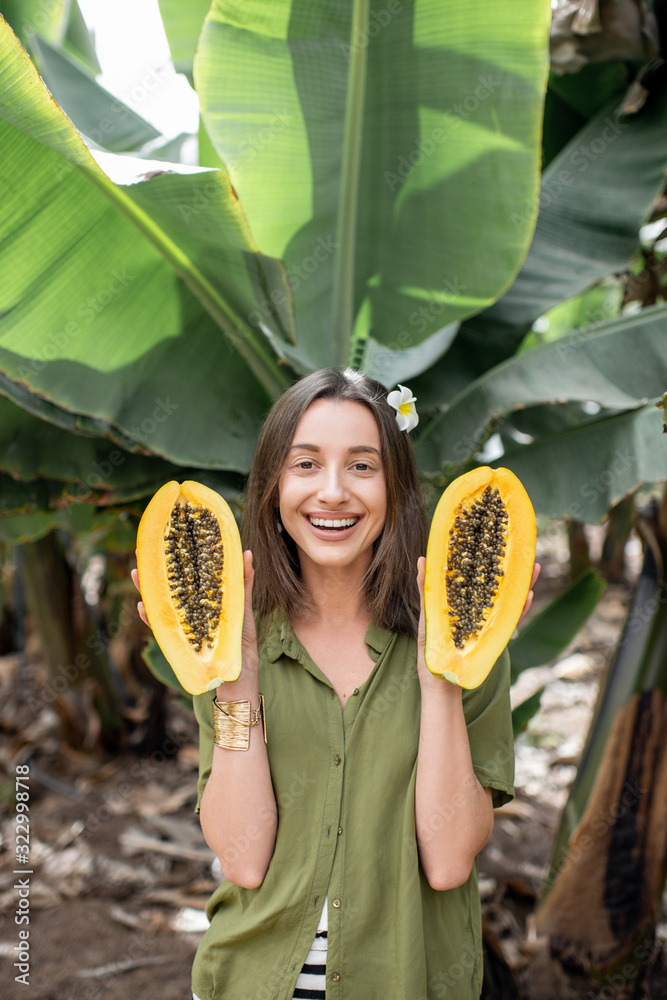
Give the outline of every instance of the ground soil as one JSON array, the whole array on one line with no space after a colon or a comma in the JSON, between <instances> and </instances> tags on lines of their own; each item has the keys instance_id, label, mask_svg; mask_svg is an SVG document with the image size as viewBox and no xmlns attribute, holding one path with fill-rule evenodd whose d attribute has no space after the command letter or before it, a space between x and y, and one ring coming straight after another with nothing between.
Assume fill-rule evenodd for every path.
<instances>
[{"instance_id":1,"label":"ground soil","mask_svg":"<svg viewBox=\"0 0 667 1000\"><path fill-rule=\"evenodd\" d=\"M21 672L16 655L0 659L0 806L0 956L3 1000L190 1000L190 967L201 933L203 908L216 882L212 855L205 844L194 811L197 771L197 726L191 711L174 699L169 700L165 748L147 756L131 754L110 758L66 749L61 741L58 718L48 705L35 714L29 702L39 678L38 653L35 664ZM591 621L555 665L523 677L512 699L517 702L544 684L543 707L517 742L517 799L497 812L494 835L480 857L480 881L486 936L502 969L503 997L531 1000L587 1000L625 996L607 983L597 985L565 973L531 929L531 917L549 859L555 833L587 729L601 673L618 638L631 593L629 584L611 584ZM18 897L15 853L14 771L17 760L29 757L30 879L29 988L14 981L19 925L15 924ZM562 536L553 533L540 543L544 571L535 602L538 609L565 584L566 553ZM658 928L658 947L643 996L667 997L661 954L664 926ZM637 571L636 550L631 549L630 584Z\"/></svg>"}]
</instances>

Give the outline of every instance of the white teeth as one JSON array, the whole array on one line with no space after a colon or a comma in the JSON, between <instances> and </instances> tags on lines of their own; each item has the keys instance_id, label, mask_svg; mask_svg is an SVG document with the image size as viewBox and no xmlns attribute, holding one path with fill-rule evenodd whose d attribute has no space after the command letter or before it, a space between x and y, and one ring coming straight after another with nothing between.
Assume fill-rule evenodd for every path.
<instances>
[{"instance_id":1,"label":"white teeth","mask_svg":"<svg viewBox=\"0 0 667 1000\"><path fill-rule=\"evenodd\" d=\"M356 524L358 517L351 518L330 520L321 518L309 517L310 522L313 526L327 528L333 528L348 527Z\"/></svg>"}]
</instances>

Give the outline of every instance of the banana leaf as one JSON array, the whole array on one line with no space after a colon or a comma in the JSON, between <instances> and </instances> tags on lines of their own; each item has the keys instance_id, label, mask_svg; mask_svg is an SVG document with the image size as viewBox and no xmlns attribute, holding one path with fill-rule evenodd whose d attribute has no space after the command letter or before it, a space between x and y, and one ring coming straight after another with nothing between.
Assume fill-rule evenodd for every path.
<instances>
[{"instance_id":1,"label":"banana leaf","mask_svg":"<svg viewBox=\"0 0 667 1000\"><path fill-rule=\"evenodd\" d=\"M27 412L0 395L0 469L17 479L28 481L39 479L62 480L111 490L115 488L133 485L154 484L172 477L177 467L159 458L129 453L110 444L109 440L76 434L49 423Z\"/></svg>"},{"instance_id":2,"label":"banana leaf","mask_svg":"<svg viewBox=\"0 0 667 1000\"><path fill-rule=\"evenodd\" d=\"M567 517L590 524L599 523L615 503L634 492L639 485L658 483L667 479L667 439L662 432L662 418L651 403L645 406L598 420L593 419L581 426L545 437L507 452L498 463L514 472L526 486L536 511L548 517Z\"/></svg>"},{"instance_id":3,"label":"banana leaf","mask_svg":"<svg viewBox=\"0 0 667 1000\"><path fill-rule=\"evenodd\" d=\"M269 399L291 381L270 344L294 338L290 291L282 264L258 252L228 177L221 171L176 172L179 166L127 186L115 185L93 159L76 132L49 95L7 25L0 20L0 140L4 146L0 174L7 193L0 207L5 238L0 251L0 269L5 279L0 297L0 371L10 381L65 413L85 416L109 434L118 432L149 451L181 464L246 471ZM271 308L252 318L259 290L270 298Z\"/></svg>"},{"instance_id":4,"label":"banana leaf","mask_svg":"<svg viewBox=\"0 0 667 1000\"><path fill-rule=\"evenodd\" d=\"M595 609L605 589L606 585L597 571L590 569L560 592L543 610L533 616L524 624L516 638L511 639L508 647L511 663L511 679L513 684L522 671L553 662L568 647Z\"/></svg>"},{"instance_id":5,"label":"banana leaf","mask_svg":"<svg viewBox=\"0 0 667 1000\"><path fill-rule=\"evenodd\" d=\"M590 64L583 66L579 72L562 75L550 72L545 104L543 139L543 166L547 166L561 150L585 125L588 120L598 113L615 97L619 102L629 82L628 66L619 59L600 64Z\"/></svg>"},{"instance_id":6,"label":"banana leaf","mask_svg":"<svg viewBox=\"0 0 667 1000\"><path fill-rule=\"evenodd\" d=\"M540 213L530 252L513 287L484 315L485 329L491 329L493 324L529 327L536 318L558 303L577 294L591 283L627 266L639 243L639 229L649 216L655 200L663 189L665 166L667 162L667 97L665 73L641 110L633 115L621 115L615 100L589 122L557 157L544 174L540 197ZM520 229L525 223L520 213L513 222ZM525 224L530 225L530 216L527 212Z\"/></svg>"},{"instance_id":7,"label":"banana leaf","mask_svg":"<svg viewBox=\"0 0 667 1000\"><path fill-rule=\"evenodd\" d=\"M71 535L79 535L109 531L118 521L119 511L100 511L89 505L78 503L73 503L59 510L47 510L43 509L33 510L27 513L15 513L0 517L0 541L14 545L38 540L57 528ZM0 497L5 498L4 477L0 476ZM41 495L33 489L33 495L37 503Z\"/></svg>"},{"instance_id":8,"label":"banana leaf","mask_svg":"<svg viewBox=\"0 0 667 1000\"><path fill-rule=\"evenodd\" d=\"M94 73L99 73L101 69L96 56L94 44L82 14L77 0L5 0L0 0L0 13L12 27L24 46L29 50L36 37L61 48L76 58Z\"/></svg>"},{"instance_id":9,"label":"banana leaf","mask_svg":"<svg viewBox=\"0 0 667 1000\"><path fill-rule=\"evenodd\" d=\"M77 0L71 0L69 15L65 36L62 45L63 50L80 61L82 65L86 67L92 72L96 74L101 72L101 67L97 58L94 39L88 28Z\"/></svg>"},{"instance_id":10,"label":"banana leaf","mask_svg":"<svg viewBox=\"0 0 667 1000\"><path fill-rule=\"evenodd\" d=\"M518 635L508 643L511 665L511 682L514 683L522 671L552 662L564 651L576 636L599 602L606 585L596 570L591 569L563 590L541 611L530 618L522 627ZM515 738L526 728L530 720L539 710L544 688L540 688L513 709L512 714L513 733Z\"/></svg>"},{"instance_id":11,"label":"banana leaf","mask_svg":"<svg viewBox=\"0 0 667 1000\"><path fill-rule=\"evenodd\" d=\"M586 424L618 414L618 410L606 409L594 404L566 403L546 403L542 405L529 406L524 409L515 410L505 415L492 425L493 432L498 434L502 442L505 455L518 450L517 445L528 445L537 439L545 438L573 428L580 428Z\"/></svg>"},{"instance_id":12,"label":"banana leaf","mask_svg":"<svg viewBox=\"0 0 667 1000\"><path fill-rule=\"evenodd\" d=\"M129 452L106 439L70 432L37 417L0 396L0 470L8 474L4 481L5 487L0 493L0 517L16 511L34 510L38 513L49 507L59 507L70 502L106 507L139 501L151 495L167 481L192 479L202 482L221 493L229 502L238 499L242 485L241 478L230 474L178 466L158 458Z\"/></svg>"},{"instance_id":13,"label":"banana leaf","mask_svg":"<svg viewBox=\"0 0 667 1000\"><path fill-rule=\"evenodd\" d=\"M36 34L55 45L60 45L65 37L71 6L70 0L51 0L47 3L42 0L0 0L0 13L10 24L24 46L29 47L32 37Z\"/></svg>"},{"instance_id":14,"label":"banana leaf","mask_svg":"<svg viewBox=\"0 0 667 1000\"><path fill-rule=\"evenodd\" d=\"M42 76L56 100L78 129L95 144L116 152L133 150L159 137L160 132L129 107L102 87L64 51L40 38L33 38L31 48Z\"/></svg>"},{"instance_id":15,"label":"banana leaf","mask_svg":"<svg viewBox=\"0 0 667 1000\"><path fill-rule=\"evenodd\" d=\"M154 676L161 682L175 691L192 706L192 695L184 689L155 639L151 637L142 653L142 658Z\"/></svg>"},{"instance_id":16,"label":"banana leaf","mask_svg":"<svg viewBox=\"0 0 667 1000\"><path fill-rule=\"evenodd\" d=\"M192 84L193 62L199 37L201 33L204 21L211 4L211 0L190 0L186 3L181 0L159 0L160 13L176 71L186 75Z\"/></svg>"},{"instance_id":17,"label":"banana leaf","mask_svg":"<svg viewBox=\"0 0 667 1000\"><path fill-rule=\"evenodd\" d=\"M667 305L648 308L635 316L622 316L600 324L592 332L576 331L571 336L541 346L502 363L479 378L453 400L447 410L430 422L418 441L418 451L424 469L435 470L446 462L460 463L470 458L481 444L491 421L518 407L558 400L594 401L603 407L622 409L638 407L649 398L661 396L667 383L667 359L664 348L664 325L667 318Z\"/></svg>"},{"instance_id":18,"label":"banana leaf","mask_svg":"<svg viewBox=\"0 0 667 1000\"><path fill-rule=\"evenodd\" d=\"M549 165L542 175L539 216L530 250L520 271L510 288L494 305L464 322L449 352L411 385L422 406L442 408L478 377L514 355L535 320L557 304L579 294L593 282L626 269L639 244L639 230L649 216L657 196L662 192L667 161L667 89L663 75L655 78L654 89L644 107L637 114L621 115L615 100L587 123ZM528 198L524 206L527 214L515 213L514 224L518 230L532 225L531 204Z\"/></svg>"},{"instance_id":19,"label":"banana leaf","mask_svg":"<svg viewBox=\"0 0 667 1000\"><path fill-rule=\"evenodd\" d=\"M592 286L586 292L568 299L544 313L534 327L522 341L517 353L522 353L544 343L557 340L570 334L575 330L588 328L619 315L623 303L624 287L619 280L609 280Z\"/></svg>"},{"instance_id":20,"label":"banana leaf","mask_svg":"<svg viewBox=\"0 0 667 1000\"><path fill-rule=\"evenodd\" d=\"M530 720L536 715L540 708L542 695L545 688L540 688L518 705L512 711L512 719L513 735L515 739L525 730Z\"/></svg>"},{"instance_id":21,"label":"banana leaf","mask_svg":"<svg viewBox=\"0 0 667 1000\"><path fill-rule=\"evenodd\" d=\"M387 382L396 377L395 359L374 349L378 345L396 352L423 346L422 359L411 356L409 371L431 363L451 340L444 328L493 302L510 283L527 250L533 222L519 233L511 218L529 202L528 217L535 219L541 113L547 66L546 51L550 5L540 0L521 3L478 0L473 19L467 0L448 0L438 5L419 0L409 5L392 2L375 12L365 0L326 5L284 0L261 0L241 5L215 0L207 17L195 59L194 76L206 127L218 154L226 164L261 250L285 261L294 293L300 347L311 367L352 363Z\"/></svg>"},{"instance_id":22,"label":"banana leaf","mask_svg":"<svg viewBox=\"0 0 667 1000\"><path fill-rule=\"evenodd\" d=\"M54 508L64 506L67 502L63 494L66 487L64 483L56 481L39 480L29 483L18 482L10 476L0 472L0 512L3 516L20 515L30 513L53 513Z\"/></svg>"}]
</instances>

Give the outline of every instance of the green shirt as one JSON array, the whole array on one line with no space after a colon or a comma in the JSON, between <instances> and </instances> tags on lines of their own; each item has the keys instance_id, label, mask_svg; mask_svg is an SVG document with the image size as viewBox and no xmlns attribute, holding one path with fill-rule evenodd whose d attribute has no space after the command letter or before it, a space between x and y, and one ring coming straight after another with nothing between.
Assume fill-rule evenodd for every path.
<instances>
[{"instance_id":1,"label":"green shirt","mask_svg":"<svg viewBox=\"0 0 667 1000\"><path fill-rule=\"evenodd\" d=\"M192 990L202 1000L292 1000L295 983L314 938L325 896L328 892L327 1000L478 1000L482 976L481 916L476 863L466 884L443 892L431 888L420 866L416 840L414 803L420 719L420 695L416 639L370 625L365 639L375 663L368 680L349 696L344 709L331 683L310 658L285 619L275 619L260 654L260 687L265 699L269 764L280 817L275 850L262 886L247 890L225 880L214 892L206 908L210 924L193 961ZM492 787L494 805L499 806L513 797L514 758L509 691L509 656L504 652L480 688L462 693L475 774L483 786ZM193 698L200 729L200 769L197 810L211 769L213 746L211 692Z\"/></svg>"}]
</instances>

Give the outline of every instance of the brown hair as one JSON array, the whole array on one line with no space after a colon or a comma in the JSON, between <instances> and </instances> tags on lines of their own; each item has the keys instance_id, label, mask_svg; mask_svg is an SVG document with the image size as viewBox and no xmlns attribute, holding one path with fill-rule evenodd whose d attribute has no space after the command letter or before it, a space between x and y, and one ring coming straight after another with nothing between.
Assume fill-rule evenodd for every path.
<instances>
[{"instance_id":1,"label":"brown hair","mask_svg":"<svg viewBox=\"0 0 667 1000\"><path fill-rule=\"evenodd\" d=\"M247 497L242 530L243 546L252 550L255 572L253 591L253 608L265 624L271 612L280 607L290 619L311 607L310 598L301 580L297 548L286 531L278 532L278 492L280 479L299 421L311 403L320 398L362 403L372 411L378 427L387 494L387 513L384 527L374 544L373 559L362 583L367 610L376 624L396 631L416 633L419 615L419 598L416 580L418 556L425 554L427 535L427 517L409 433L399 431L395 412L386 401L387 391L380 383L354 370L323 369L306 376L290 387L271 409L262 430L247 486Z\"/></svg>"}]
</instances>

